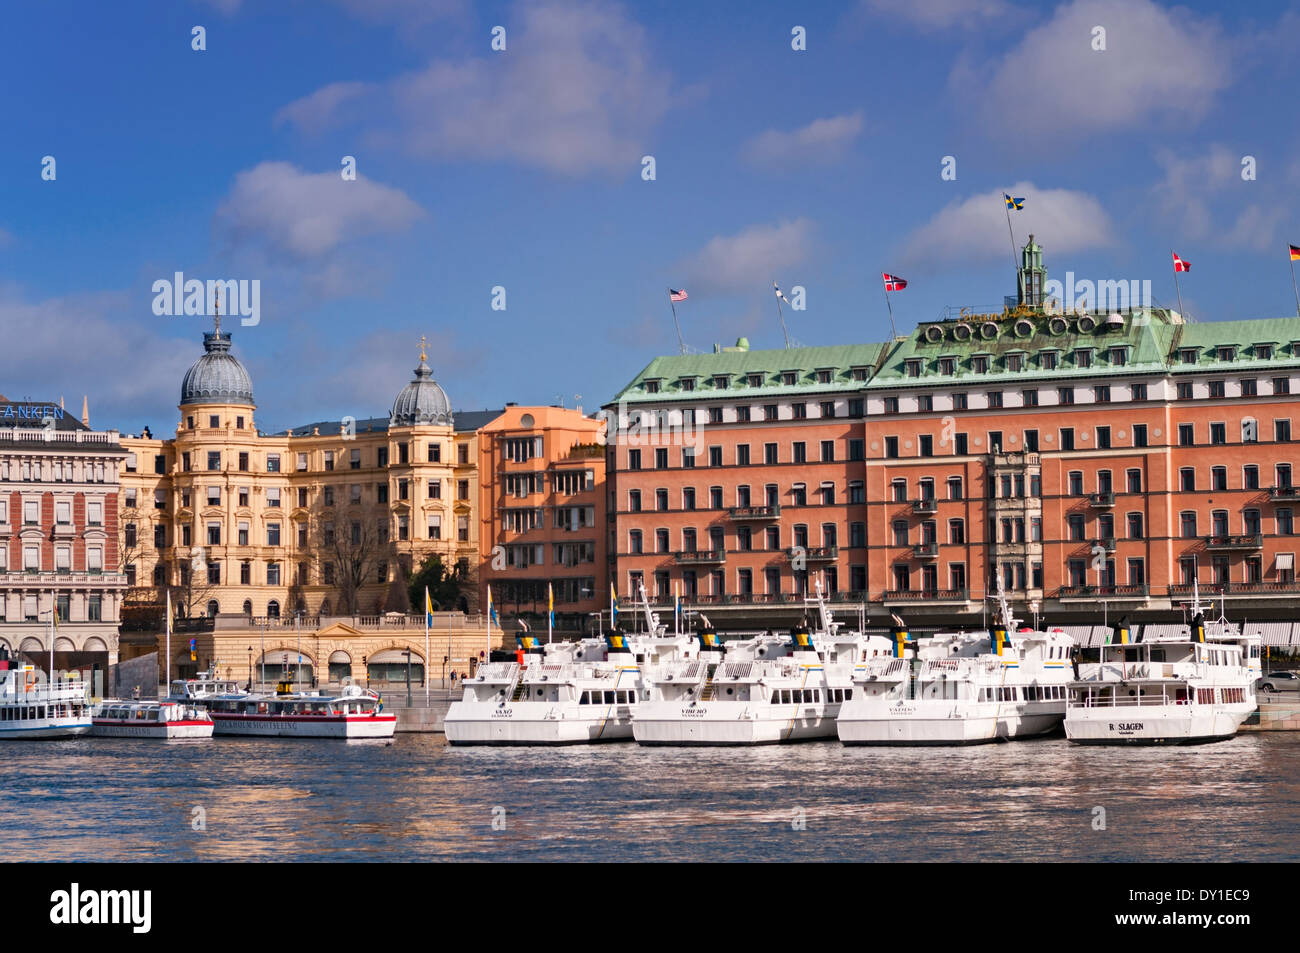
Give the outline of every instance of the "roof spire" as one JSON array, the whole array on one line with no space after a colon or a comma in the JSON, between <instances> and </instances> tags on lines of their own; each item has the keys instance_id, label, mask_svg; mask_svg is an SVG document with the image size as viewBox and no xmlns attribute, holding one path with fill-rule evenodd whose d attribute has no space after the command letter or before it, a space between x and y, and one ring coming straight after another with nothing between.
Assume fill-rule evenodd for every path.
<instances>
[{"instance_id":1,"label":"roof spire","mask_svg":"<svg viewBox=\"0 0 1300 953\"><path fill-rule=\"evenodd\" d=\"M420 361L423 362L427 359L426 347L427 349L427 341L425 335L422 335L419 342L420 346Z\"/></svg>"},{"instance_id":2,"label":"roof spire","mask_svg":"<svg viewBox=\"0 0 1300 953\"><path fill-rule=\"evenodd\" d=\"M219 337L221 332L220 317L220 304L219 289L214 289L214 307L215 311L214 320L214 327L216 333Z\"/></svg>"},{"instance_id":3,"label":"roof spire","mask_svg":"<svg viewBox=\"0 0 1300 953\"><path fill-rule=\"evenodd\" d=\"M83 395L83 405L81 417L82 425L89 426L88 397L87 395Z\"/></svg>"}]
</instances>

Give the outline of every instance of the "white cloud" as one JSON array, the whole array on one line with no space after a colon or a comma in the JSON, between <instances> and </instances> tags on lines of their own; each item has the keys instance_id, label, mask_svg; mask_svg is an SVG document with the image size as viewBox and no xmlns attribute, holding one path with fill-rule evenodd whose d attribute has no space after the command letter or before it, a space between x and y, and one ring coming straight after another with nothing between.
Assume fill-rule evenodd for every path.
<instances>
[{"instance_id":1,"label":"white cloud","mask_svg":"<svg viewBox=\"0 0 1300 953\"><path fill-rule=\"evenodd\" d=\"M1227 247L1241 247L1262 250L1282 240L1279 230L1294 203L1293 190L1282 182L1295 170L1284 170L1281 177L1266 175L1256 180L1243 180L1241 176L1243 153L1222 144L1212 144L1199 154L1161 150L1155 157L1164 172L1163 179L1152 188L1151 194L1157 215L1182 240L1208 241Z\"/></svg>"},{"instance_id":2,"label":"white cloud","mask_svg":"<svg viewBox=\"0 0 1300 953\"><path fill-rule=\"evenodd\" d=\"M860 134L863 124L862 113L854 113L817 119L807 125L792 131L768 130L747 142L741 150L747 161L762 165L794 167L832 162L842 158L852 141Z\"/></svg>"},{"instance_id":3,"label":"white cloud","mask_svg":"<svg viewBox=\"0 0 1300 953\"><path fill-rule=\"evenodd\" d=\"M80 415L82 394L88 395L92 427L132 429L151 422L156 433L164 424L174 424L181 375L197 355L195 342L165 338L161 331L175 332L176 328L161 322L199 321L195 318L159 318L156 325L148 325L131 316L148 312L147 286L135 293L105 292L49 298L37 301L27 300L16 286L0 287L0 327L22 331L7 335L3 358L3 391L9 399L57 400L64 395L68 409ZM130 372L140 368L155 369L180 368L175 374Z\"/></svg>"},{"instance_id":4,"label":"white cloud","mask_svg":"<svg viewBox=\"0 0 1300 953\"><path fill-rule=\"evenodd\" d=\"M864 10L884 18L903 21L924 30L937 30L955 27L971 27L1012 13L1012 7L1002 0L900 0L862 0L861 6Z\"/></svg>"},{"instance_id":5,"label":"white cloud","mask_svg":"<svg viewBox=\"0 0 1300 953\"><path fill-rule=\"evenodd\" d=\"M360 106L365 96L376 89L375 84L352 81L332 83L283 107L274 115L273 124L277 127L289 123L308 133L318 133L339 121L340 114L349 106Z\"/></svg>"},{"instance_id":6,"label":"white cloud","mask_svg":"<svg viewBox=\"0 0 1300 953\"><path fill-rule=\"evenodd\" d=\"M1003 191L998 189L951 202L904 239L901 257L903 264L942 261L977 261L1003 259L1011 253L1011 240L1008 236ZM1022 245L1031 231L1038 242L1055 253L1109 246L1114 243L1113 226L1108 216L1096 199L1086 193L1062 189L1039 189L1031 183L1020 182L1011 187L1012 194L1026 199L1023 210L1011 212L1017 245Z\"/></svg>"},{"instance_id":7,"label":"white cloud","mask_svg":"<svg viewBox=\"0 0 1300 953\"><path fill-rule=\"evenodd\" d=\"M1058 144L1101 148L1122 147L1122 143L1088 144L1081 134L1088 130L1133 126L1158 116L1178 115L1197 119L1205 113L1216 94L1228 86L1235 45L1214 20L1203 19L1185 9L1169 11L1148 0L1078 0L1058 8L1050 21L1024 34L1022 41L989 70L969 62L949 79L954 90L978 103L985 121L1007 136L1049 137ZM1106 51L1093 51L1093 29L1098 26L1105 28Z\"/></svg>"},{"instance_id":8,"label":"white cloud","mask_svg":"<svg viewBox=\"0 0 1300 953\"><path fill-rule=\"evenodd\" d=\"M805 217L772 225L765 224L750 226L733 235L714 237L686 263L683 269L691 288L697 288L701 291L734 291L770 289L771 280L782 281L782 270L805 262L811 250L813 223Z\"/></svg>"},{"instance_id":9,"label":"white cloud","mask_svg":"<svg viewBox=\"0 0 1300 953\"><path fill-rule=\"evenodd\" d=\"M353 181L344 181L339 172L307 173L285 162L264 162L237 175L230 194L217 211L214 224L231 246L248 245L263 247L272 257L283 256L296 260L315 258L330 252L353 238L405 229L424 214L422 209L400 190L380 185L360 175Z\"/></svg>"},{"instance_id":10,"label":"white cloud","mask_svg":"<svg viewBox=\"0 0 1300 953\"><path fill-rule=\"evenodd\" d=\"M652 62L644 30L616 6L601 0L552 1L516 6L507 35L507 50L456 60L439 60L370 91L326 88L283 108L277 117L313 130L347 121L344 107L364 103L366 127L373 141L396 143L421 156L438 159L482 159L511 161L564 174L579 174L595 171L631 174L639 170L639 159L650 147L650 135L669 106L671 77Z\"/></svg>"}]
</instances>

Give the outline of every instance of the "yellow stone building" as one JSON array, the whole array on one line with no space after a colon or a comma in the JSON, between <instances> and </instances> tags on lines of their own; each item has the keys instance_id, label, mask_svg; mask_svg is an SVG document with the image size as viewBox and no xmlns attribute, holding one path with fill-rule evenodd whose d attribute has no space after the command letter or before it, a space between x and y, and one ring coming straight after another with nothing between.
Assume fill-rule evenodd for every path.
<instances>
[{"instance_id":1,"label":"yellow stone building","mask_svg":"<svg viewBox=\"0 0 1300 953\"><path fill-rule=\"evenodd\" d=\"M231 350L232 334L221 330L219 317L214 332L204 333L204 352L184 375L175 437L125 436L120 489L123 559L131 601L159 604L170 590L177 616L222 618L217 631L234 623L253 632L264 622L280 630L298 614L311 627L396 613L419 615L424 607L405 604L405 573L434 553L466 576L459 605L435 608L478 615L478 429L500 411L454 415L447 395L434 379L422 346L414 378L399 391L389 417L316 423L272 435L257 430L251 379Z\"/></svg>"}]
</instances>

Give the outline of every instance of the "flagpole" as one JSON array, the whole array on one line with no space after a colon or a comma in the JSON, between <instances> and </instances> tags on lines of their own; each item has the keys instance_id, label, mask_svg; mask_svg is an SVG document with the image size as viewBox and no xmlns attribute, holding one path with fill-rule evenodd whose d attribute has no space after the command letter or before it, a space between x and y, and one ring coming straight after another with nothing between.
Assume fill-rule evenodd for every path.
<instances>
[{"instance_id":1,"label":"flagpole","mask_svg":"<svg viewBox=\"0 0 1300 953\"><path fill-rule=\"evenodd\" d=\"M686 351L677 315L675 309L675 303L672 299L672 290L670 287L669 291L670 307L672 310L674 324L679 342L680 353L685 355Z\"/></svg>"},{"instance_id":2,"label":"flagpole","mask_svg":"<svg viewBox=\"0 0 1300 953\"><path fill-rule=\"evenodd\" d=\"M1289 259L1293 284L1293 291L1295 295L1297 307L1297 316L1300 317L1300 290L1297 290L1294 262L1295 260L1289 256Z\"/></svg>"},{"instance_id":3,"label":"flagpole","mask_svg":"<svg viewBox=\"0 0 1300 953\"><path fill-rule=\"evenodd\" d=\"M897 334L894 319L892 312L892 305L889 294L887 282L884 282L885 288L884 293L886 298L887 306L891 328L891 340L897 338Z\"/></svg>"},{"instance_id":4,"label":"flagpole","mask_svg":"<svg viewBox=\"0 0 1300 953\"><path fill-rule=\"evenodd\" d=\"M790 342L786 325L784 321L783 312L781 305L782 295L778 286L773 279L773 285L776 292L776 300L778 308L778 313L783 332L786 350L790 348Z\"/></svg>"},{"instance_id":5,"label":"flagpole","mask_svg":"<svg viewBox=\"0 0 1300 953\"><path fill-rule=\"evenodd\" d=\"M1004 203L1011 246L1013 254L1013 268L1018 270L1020 265L1016 251L1016 247L1010 217L1011 205Z\"/></svg>"},{"instance_id":6,"label":"flagpole","mask_svg":"<svg viewBox=\"0 0 1300 953\"><path fill-rule=\"evenodd\" d=\"M168 588L166 596L166 647L164 680L164 684L170 687L170 638L172 630L172 612L170 590Z\"/></svg>"},{"instance_id":7,"label":"flagpole","mask_svg":"<svg viewBox=\"0 0 1300 953\"><path fill-rule=\"evenodd\" d=\"M426 586L425 629L425 646L426 650L425 655L424 680L426 691L426 709L430 705L430 623L429 602Z\"/></svg>"},{"instance_id":8,"label":"flagpole","mask_svg":"<svg viewBox=\"0 0 1300 953\"><path fill-rule=\"evenodd\" d=\"M1185 321L1186 317L1181 300L1181 294L1178 277L1178 268L1175 260L1174 266L1174 276L1179 308L1179 314ZM1171 256L1175 259L1177 258L1176 253L1171 248Z\"/></svg>"}]
</instances>

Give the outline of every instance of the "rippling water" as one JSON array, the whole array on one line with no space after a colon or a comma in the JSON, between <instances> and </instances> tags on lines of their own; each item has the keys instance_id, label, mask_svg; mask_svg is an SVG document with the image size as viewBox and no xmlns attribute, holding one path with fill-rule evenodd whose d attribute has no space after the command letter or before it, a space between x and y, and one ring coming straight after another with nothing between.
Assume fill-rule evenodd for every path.
<instances>
[{"instance_id":1,"label":"rippling water","mask_svg":"<svg viewBox=\"0 0 1300 953\"><path fill-rule=\"evenodd\" d=\"M989 860L1227 861L1300 859L1300 733L1250 733L1219 744L1168 749L1076 747L1060 739L964 748L844 748L836 742L743 749L642 748L633 744L547 749L450 748L440 735L399 735L392 744L270 739L227 739L174 743L115 738L3 743L4 782L0 792L0 834L10 860L760 860L962 861ZM1106 831L1093 830L1094 807L1105 808ZM205 810L206 831L192 830L195 806ZM493 830L494 808L505 808L504 830Z\"/></svg>"}]
</instances>

